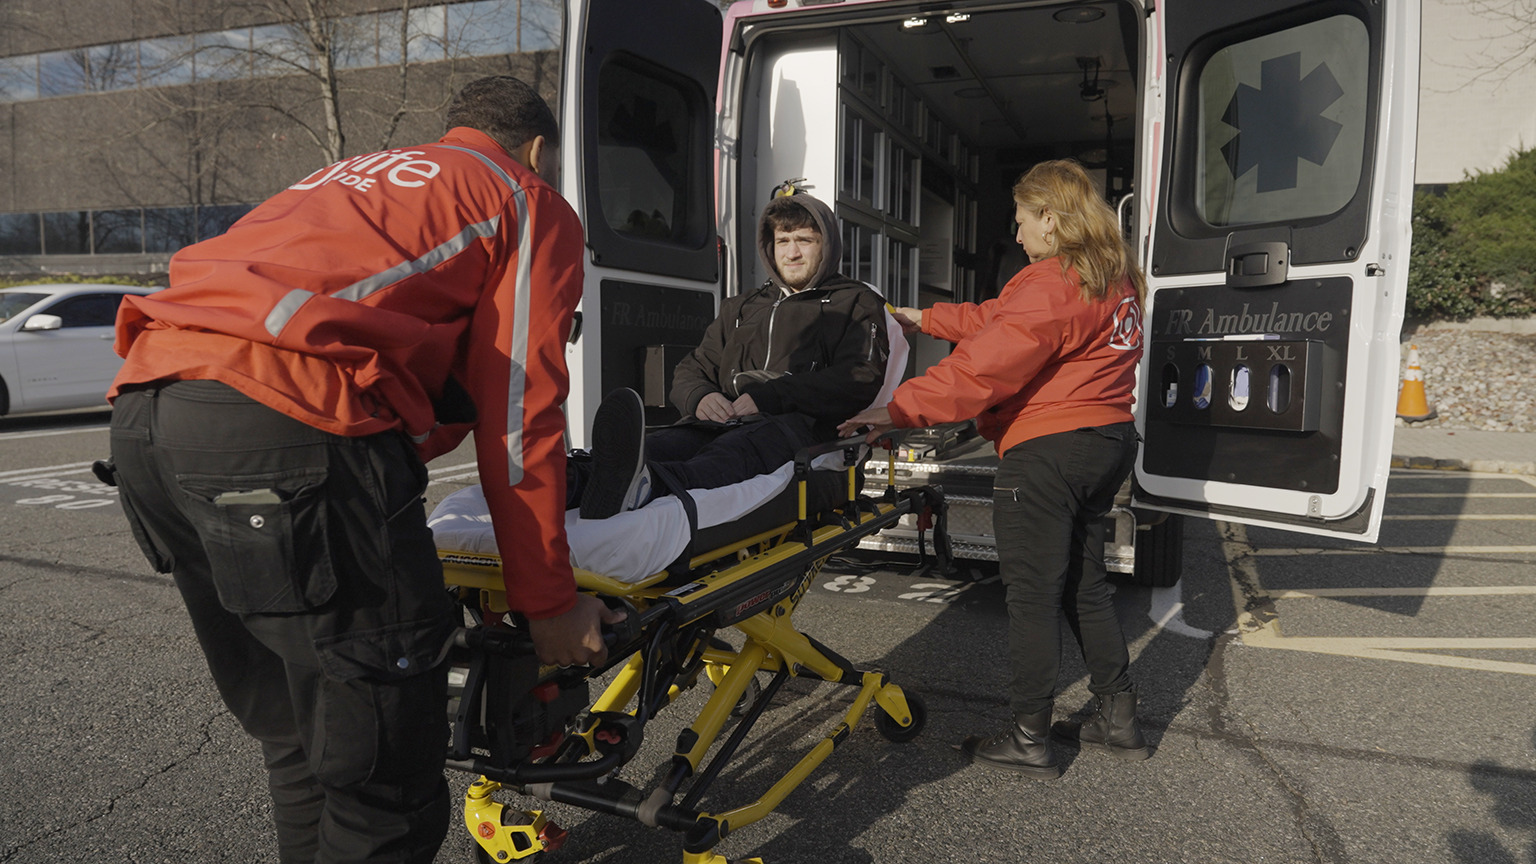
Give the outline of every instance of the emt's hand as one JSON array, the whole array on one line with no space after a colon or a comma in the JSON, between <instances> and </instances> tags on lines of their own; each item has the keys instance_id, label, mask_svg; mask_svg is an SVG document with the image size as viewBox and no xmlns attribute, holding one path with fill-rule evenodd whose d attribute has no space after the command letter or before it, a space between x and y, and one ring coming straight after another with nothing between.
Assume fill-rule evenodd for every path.
<instances>
[{"instance_id":1,"label":"emt's hand","mask_svg":"<svg viewBox=\"0 0 1536 864\"><path fill-rule=\"evenodd\" d=\"M702 398L695 410L695 416L700 419L716 422L727 422L735 416L732 402L723 393L713 392Z\"/></svg>"},{"instance_id":2,"label":"emt's hand","mask_svg":"<svg viewBox=\"0 0 1536 864\"><path fill-rule=\"evenodd\" d=\"M601 625L618 623L626 618L625 612L611 609L595 597L579 593L576 605L564 614L547 619L529 620L528 626L539 660L546 665L601 665L606 659L607 650L602 638Z\"/></svg>"},{"instance_id":3,"label":"emt's hand","mask_svg":"<svg viewBox=\"0 0 1536 864\"><path fill-rule=\"evenodd\" d=\"M730 409L733 417L744 417L754 415L761 413L750 395L744 394L731 403Z\"/></svg>"},{"instance_id":4,"label":"emt's hand","mask_svg":"<svg viewBox=\"0 0 1536 864\"><path fill-rule=\"evenodd\" d=\"M893 316L901 326L905 334L921 333L922 310L914 307L893 307L892 312Z\"/></svg>"},{"instance_id":5,"label":"emt's hand","mask_svg":"<svg viewBox=\"0 0 1536 864\"><path fill-rule=\"evenodd\" d=\"M844 437L850 437L868 428L864 438L867 443L873 444L883 435L895 428L887 406L868 409L850 418L838 426L838 435Z\"/></svg>"}]
</instances>

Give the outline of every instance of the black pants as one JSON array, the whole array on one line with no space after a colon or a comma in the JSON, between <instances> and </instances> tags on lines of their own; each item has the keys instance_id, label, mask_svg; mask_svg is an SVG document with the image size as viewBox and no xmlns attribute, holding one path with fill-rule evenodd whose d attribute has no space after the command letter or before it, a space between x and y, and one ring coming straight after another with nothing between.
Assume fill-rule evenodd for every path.
<instances>
[{"instance_id":1,"label":"black pants","mask_svg":"<svg viewBox=\"0 0 1536 864\"><path fill-rule=\"evenodd\" d=\"M693 489L710 489L745 481L760 474L771 472L793 459L798 450L827 439L818 437L812 418L797 413L757 419L735 425L691 421L650 431L645 437L646 463L651 469L655 497ZM577 506L590 475L590 464L573 458L568 464L567 509Z\"/></svg>"},{"instance_id":2,"label":"black pants","mask_svg":"<svg viewBox=\"0 0 1536 864\"><path fill-rule=\"evenodd\" d=\"M1060 620L1063 614L1090 670L1090 692L1105 696L1130 689L1128 652L1107 585L1103 560L1105 536L1103 520L1134 463L1137 441L1133 424L1125 423L1049 435L1020 443L1003 454L994 488L994 528L1009 617L1009 648L1012 667L1010 698L1014 712L1034 713L1052 705L1060 664Z\"/></svg>"},{"instance_id":3,"label":"black pants","mask_svg":"<svg viewBox=\"0 0 1536 864\"><path fill-rule=\"evenodd\" d=\"M115 402L111 435L114 469L125 513L144 552L158 571L174 575L216 686L232 714L263 746L282 862L431 862L445 835L450 806L443 770L446 742L446 666L436 661L455 622L421 501L426 470L402 435L390 433L354 439L331 435L297 422L215 382L195 381L124 393Z\"/></svg>"}]
</instances>

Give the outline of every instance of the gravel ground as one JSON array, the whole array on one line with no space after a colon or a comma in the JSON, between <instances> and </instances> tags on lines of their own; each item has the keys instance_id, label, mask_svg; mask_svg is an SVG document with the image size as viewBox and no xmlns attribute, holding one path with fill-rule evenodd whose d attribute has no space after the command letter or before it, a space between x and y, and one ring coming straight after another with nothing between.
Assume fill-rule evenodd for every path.
<instances>
[{"instance_id":1,"label":"gravel ground","mask_svg":"<svg viewBox=\"0 0 1536 864\"><path fill-rule=\"evenodd\" d=\"M1427 401L1439 413L1437 418L1409 424L1415 428L1432 427L1489 431L1536 432L1536 334L1499 333L1457 329L1437 329L1428 324L1406 339L1402 345L1403 369L1407 368L1409 344L1418 346Z\"/></svg>"}]
</instances>

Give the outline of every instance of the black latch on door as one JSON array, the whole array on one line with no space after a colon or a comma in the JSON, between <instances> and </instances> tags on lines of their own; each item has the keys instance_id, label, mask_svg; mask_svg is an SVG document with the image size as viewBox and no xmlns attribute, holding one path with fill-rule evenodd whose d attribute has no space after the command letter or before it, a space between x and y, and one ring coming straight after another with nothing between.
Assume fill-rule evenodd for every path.
<instances>
[{"instance_id":1,"label":"black latch on door","mask_svg":"<svg viewBox=\"0 0 1536 864\"><path fill-rule=\"evenodd\" d=\"M1225 286L1231 288L1253 288L1275 286L1283 283L1288 279L1289 246L1282 242L1260 242L1229 246L1224 257L1226 264Z\"/></svg>"}]
</instances>

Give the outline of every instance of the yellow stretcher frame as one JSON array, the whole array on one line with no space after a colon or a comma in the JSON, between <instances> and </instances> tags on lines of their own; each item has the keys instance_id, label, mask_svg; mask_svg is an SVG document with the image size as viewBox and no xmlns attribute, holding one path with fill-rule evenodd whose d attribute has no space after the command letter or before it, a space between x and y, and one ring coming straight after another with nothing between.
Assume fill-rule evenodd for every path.
<instances>
[{"instance_id":1,"label":"yellow stretcher frame","mask_svg":"<svg viewBox=\"0 0 1536 864\"><path fill-rule=\"evenodd\" d=\"M622 663L622 667L587 711L580 713L554 755L498 769L482 757L449 761L449 767L482 775L466 793L464 815L481 862L508 862L558 847L565 835L537 810L512 811L492 798L502 788L682 832L684 864L727 864L713 849L727 834L765 818L852 733L872 701L881 708L876 728L891 741L909 741L919 734L927 718L923 703L877 671L863 671L794 627L792 614L828 558L913 512L933 521L935 554L948 557L942 492L932 487L886 488L878 499L857 494L857 441L806 449L797 455L798 519L692 558L683 583L663 571L631 585L578 569L578 587L629 609L625 635L611 636L608 667L580 672L592 678ZM755 802L721 812L697 809L700 801L781 686L790 677L809 677L859 688L842 721ZM716 687L692 724L679 736L667 775L648 790L637 790L614 775L638 750L646 721L696 682L701 671ZM499 560L494 556L439 550L447 582L467 605L495 618L508 611ZM806 512L810 460L837 449L845 452L847 482L844 506L820 517ZM501 628L479 626L460 631L460 646L506 653L529 652L525 637ZM708 766L700 767L733 713L743 712L743 717ZM711 637L720 626L731 626L745 637L739 650ZM539 671L540 687L572 672L546 666ZM758 672L772 672L772 682L761 688ZM680 654L690 659L675 670L670 668ZM681 784L696 777L685 794Z\"/></svg>"}]
</instances>

